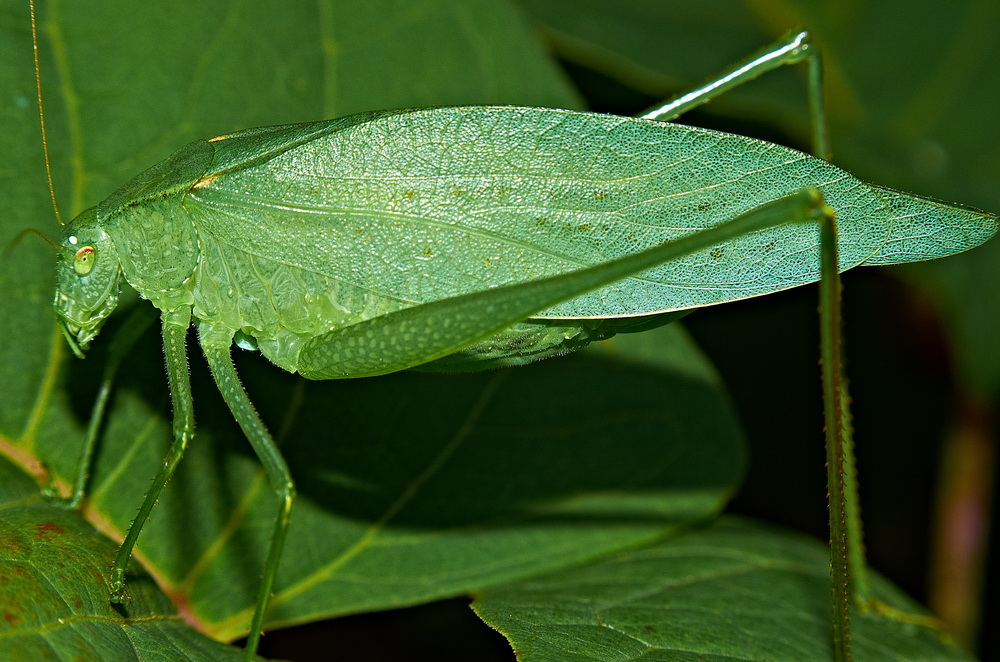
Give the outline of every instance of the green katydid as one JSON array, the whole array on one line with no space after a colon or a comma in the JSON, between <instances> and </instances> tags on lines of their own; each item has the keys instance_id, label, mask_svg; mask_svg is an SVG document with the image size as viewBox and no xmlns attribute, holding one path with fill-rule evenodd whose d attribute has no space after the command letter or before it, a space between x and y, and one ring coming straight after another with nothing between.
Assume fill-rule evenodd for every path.
<instances>
[{"instance_id":1,"label":"green katydid","mask_svg":"<svg viewBox=\"0 0 1000 662\"><path fill-rule=\"evenodd\" d=\"M816 185L839 216L844 251L840 266L930 258L938 243L921 242L918 222L940 215L955 225L949 252L976 245L995 229L990 217L863 185L832 166L790 150L743 138L643 120L528 108L444 108L371 114L330 122L239 133L192 146L133 181L65 229L59 310L79 345L89 343L112 307L119 257L125 279L161 309L178 433L177 449L156 484L165 482L190 434L192 417L182 338L193 315L219 386L280 489L284 506L277 522L248 648L252 653L277 565L293 489L285 467L238 385L228 354L232 340L259 350L280 365L319 378L380 374L452 355L444 367L473 358L517 361L550 354L616 332L619 318L643 316L760 294L817 279L814 226L737 237L721 248L709 248L640 279L622 279L626 274L664 262L672 251L691 250L671 242L638 264L621 257L732 218L768 224L798 216L806 220L824 209L813 192L796 192ZM289 283L290 301L269 304L250 268ZM158 489L154 486L115 564L118 580ZM700 153L703 180L665 181L692 152ZM281 270L292 263L318 272L323 265L350 265L347 270L304 280ZM264 216L278 236L255 236L233 219ZM598 264L589 283L579 273L528 287L523 281L571 271L585 264ZM190 214L195 221L166 235L159 224L173 214ZM320 216L345 222L305 242ZM441 327L466 316L470 325L442 339ZM527 316L535 320L611 319L607 322L537 322L511 327ZM233 264L219 247L242 243L241 258ZM714 268L732 254L745 256L726 273ZM359 257L392 246L400 253L367 261ZM395 331L409 325L414 329L402 345ZM353 345L361 349L350 357L330 351ZM224 283L219 275L227 269L244 272ZM564 304L560 301L599 286L604 288ZM482 311L500 300L510 304L506 310ZM385 348L372 357L371 347L380 341ZM748 230L726 226L735 236ZM365 241L349 245L352 233Z\"/></svg>"}]
</instances>

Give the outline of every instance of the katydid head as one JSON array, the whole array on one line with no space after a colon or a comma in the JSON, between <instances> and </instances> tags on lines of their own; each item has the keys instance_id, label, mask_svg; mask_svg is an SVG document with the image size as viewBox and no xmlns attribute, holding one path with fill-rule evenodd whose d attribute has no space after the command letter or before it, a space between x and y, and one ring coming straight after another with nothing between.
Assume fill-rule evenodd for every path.
<instances>
[{"instance_id":1,"label":"katydid head","mask_svg":"<svg viewBox=\"0 0 1000 662\"><path fill-rule=\"evenodd\" d=\"M120 262L110 238L97 221L96 209L92 208L83 212L64 228L59 244L61 253L57 268L57 284L53 306L62 323L65 334L75 352L79 354L79 349L85 348L97 334L103 322L117 305L121 272Z\"/></svg>"}]
</instances>

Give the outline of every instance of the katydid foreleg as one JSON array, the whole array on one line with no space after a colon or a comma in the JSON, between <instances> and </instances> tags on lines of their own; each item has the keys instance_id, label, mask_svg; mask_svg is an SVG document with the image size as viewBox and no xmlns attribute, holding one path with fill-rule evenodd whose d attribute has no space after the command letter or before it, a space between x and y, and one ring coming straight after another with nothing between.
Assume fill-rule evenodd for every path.
<instances>
[{"instance_id":1,"label":"katydid foreleg","mask_svg":"<svg viewBox=\"0 0 1000 662\"><path fill-rule=\"evenodd\" d=\"M186 347L186 337L190 324L190 312L177 314L164 314L162 321L162 337L173 412L173 442L144 499L136 516L129 527L124 540L115 558L111 572L111 602L121 602L124 598L125 574L132 551L138 539L139 534L164 486L175 471L194 432L194 416Z\"/></svg>"},{"instance_id":2,"label":"katydid foreleg","mask_svg":"<svg viewBox=\"0 0 1000 662\"><path fill-rule=\"evenodd\" d=\"M76 468L68 497L63 496L54 480L45 490L46 496L52 499L53 503L72 509L80 507L85 496L92 463L108 403L118 371L122 362L153 319L149 311L141 307L136 307L115 334L110 345L109 355L105 363L99 387L90 414L83 446L76 464Z\"/></svg>"}]
</instances>

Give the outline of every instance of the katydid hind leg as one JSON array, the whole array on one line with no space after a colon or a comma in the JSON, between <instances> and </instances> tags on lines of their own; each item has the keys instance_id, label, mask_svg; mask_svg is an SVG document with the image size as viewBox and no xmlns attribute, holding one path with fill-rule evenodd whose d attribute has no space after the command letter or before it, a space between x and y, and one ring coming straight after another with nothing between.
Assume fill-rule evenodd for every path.
<instances>
[{"instance_id":1,"label":"katydid hind leg","mask_svg":"<svg viewBox=\"0 0 1000 662\"><path fill-rule=\"evenodd\" d=\"M232 414L252 446L263 466L278 502L278 508L274 523L269 547L250 625L246 647L246 659L253 660L262 632L264 618L279 566L296 491L289 469L276 444L257 413L240 381L232 361L231 352L232 333L222 329L214 330L207 324L199 328L201 345L218 388Z\"/></svg>"},{"instance_id":2,"label":"katydid hind leg","mask_svg":"<svg viewBox=\"0 0 1000 662\"><path fill-rule=\"evenodd\" d=\"M111 602L122 602L125 585L125 572L133 549L144 525L163 488L175 471L194 432L193 401L188 370L186 338L190 323L190 309L174 313L164 313L162 317L162 337L173 411L173 442L137 514L129 528L112 566L111 577Z\"/></svg>"},{"instance_id":3,"label":"katydid hind leg","mask_svg":"<svg viewBox=\"0 0 1000 662\"><path fill-rule=\"evenodd\" d=\"M644 269L749 232L757 231L791 222L812 223L826 208L819 190L809 189L766 204L721 226L608 263L544 279L432 302L374 318L309 341L300 372L312 378L356 377L400 370L449 352L523 318L544 307ZM278 510L246 648L249 658L256 650L284 544L295 490L289 469L239 381L231 356L232 330L200 324L200 341L221 394L262 462L278 501ZM488 298L490 310L487 317L477 318ZM440 319L453 320L450 324L441 326Z\"/></svg>"},{"instance_id":4,"label":"katydid hind leg","mask_svg":"<svg viewBox=\"0 0 1000 662\"><path fill-rule=\"evenodd\" d=\"M848 660L852 658L849 621L849 605L852 599L859 604L868 600L868 594L852 445L848 429L849 421L841 356L840 278L837 266L837 238L834 217L831 209L823 222L821 297L821 337L826 425L827 432L828 490L830 501L831 561L831 589L835 660ZM808 95L813 153L821 158L830 159L830 146L824 107L822 62L807 32L793 31L705 84L643 114L642 119L669 121L741 84L777 67L804 62L808 64Z\"/></svg>"},{"instance_id":5,"label":"katydid hind leg","mask_svg":"<svg viewBox=\"0 0 1000 662\"><path fill-rule=\"evenodd\" d=\"M688 92L677 96L665 104L658 105L639 115L642 119L670 121L744 83L755 79L765 73L783 66L805 62L808 64L808 95L813 153L821 158L830 159L830 148L822 92L823 83L822 64L818 49L808 32L803 30L793 30L749 57L735 64L704 84Z\"/></svg>"},{"instance_id":6,"label":"katydid hind leg","mask_svg":"<svg viewBox=\"0 0 1000 662\"><path fill-rule=\"evenodd\" d=\"M834 214L830 209L821 226L821 277L819 290L820 318L821 370L823 394L829 511L831 574L831 605L834 657L837 662L846 662L852 659L850 631L850 606L851 598L848 542L849 538L846 474L844 431L846 414L842 355L841 282L839 272L837 232Z\"/></svg>"},{"instance_id":7,"label":"katydid hind leg","mask_svg":"<svg viewBox=\"0 0 1000 662\"><path fill-rule=\"evenodd\" d=\"M837 414L835 425L829 413L827 426L837 437L828 441L828 454L837 445L835 456L837 465L831 469L830 477L841 484L830 488L831 500L838 499L843 503L831 505L831 518L839 512L841 521L831 533L834 546L832 550L834 572L842 564L842 571L849 579L842 588L843 594L834 589L835 609L850 596L857 605L866 606L871 600L866 569L850 420L848 400L844 392L846 383L840 352L840 309L839 302L840 280L839 274L834 267L832 272L824 272L825 288L820 308L835 317L823 322L823 355L835 356L836 365L829 366L832 371L826 378L835 381ZM807 91L812 139L813 153L820 158L829 159L831 151L824 104L822 61L817 48L806 31L792 31L755 54L728 69L714 79L697 88L645 113L642 118L666 121L675 119L685 112L769 71L785 65L805 62L808 66ZM836 255L836 236L829 236L822 246L825 261ZM836 226L831 217L825 226L835 232ZM846 633L846 612L840 616ZM829 307L836 290L837 303ZM849 646L844 653L850 656Z\"/></svg>"}]
</instances>

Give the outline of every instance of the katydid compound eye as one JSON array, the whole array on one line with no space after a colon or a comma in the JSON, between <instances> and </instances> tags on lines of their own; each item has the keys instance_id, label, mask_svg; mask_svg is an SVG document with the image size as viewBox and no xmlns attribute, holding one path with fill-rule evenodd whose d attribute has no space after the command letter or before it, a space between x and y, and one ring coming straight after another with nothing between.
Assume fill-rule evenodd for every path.
<instances>
[{"instance_id":1,"label":"katydid compound eye","mask_svg":"<svg viewBox=\"0 0 1000 662\"><path fill-rule=\"evenodd\" d=\"M95 249L91 246L84 246L77 251L74 260L74 271L80 276L84 276L90 273L93 267L95 258Z\"/></svg>"}]
</instances>

